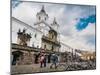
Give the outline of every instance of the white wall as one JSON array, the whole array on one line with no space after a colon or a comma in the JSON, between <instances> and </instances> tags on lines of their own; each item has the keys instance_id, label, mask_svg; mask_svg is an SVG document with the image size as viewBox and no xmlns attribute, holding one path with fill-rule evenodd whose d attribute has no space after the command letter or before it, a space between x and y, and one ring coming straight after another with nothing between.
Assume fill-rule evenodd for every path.
<instances>
[{"instance_id":1,"label":"white wall","mask_svg":"<svg viewBox=\"0 0 100 75\"><path fill-rule=\"evenodd\" d=\"M21 31L25 28L26 30L27 28L26 33L31 33L32 35L32 37L29 43L28 42L28 46L32 46L32 45L34 41L34 46L37 47L37 46L41 47L41 40L42 34L40 32L33 29L32 30L28 28L25 26L24 27L24 23L19 22L15 20L12 18L12 43L17 43L17 33L20 27ZM36 34L36 38L35 36Z\"/></svg>"}]
</instances>

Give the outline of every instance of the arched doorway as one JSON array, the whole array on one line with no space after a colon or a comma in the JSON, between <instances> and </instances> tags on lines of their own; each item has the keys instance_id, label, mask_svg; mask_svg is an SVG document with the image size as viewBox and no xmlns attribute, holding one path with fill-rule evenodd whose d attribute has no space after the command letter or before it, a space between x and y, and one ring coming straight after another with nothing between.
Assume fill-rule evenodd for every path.
<instances>
[{"instance_id":1,"label":"arched doorway","mask_svg":"<svg viewBox=\"0 0 100 75\"><path fill-rule=\"evenodd\" d=\"M35 57L34 63L37 64L39 63L39 59L38 61L40 54L34 54L34 59Z\"/></svg>"},{"instance_id":2,"label":"arched doorway","mask_svg":"<svg viewBox=\"0 0 100 75\"><path fill-rule=\"evenodd\" d=\"M23 52L19 51L13 51L12 54L13 58L12 59L12 65L16 65L16 63L19 59L20 56L23 55Z\"/></svg>"},{"instance_id":3,"label":"arched doorway","mask_svg":"<svg viewBox=\"0 0 100 75\"><path fill-rule=\"evenodd\" d=\"M49 54L47 59L49 60L46 62L51 63L51 54Z\"/></svg>"}]
</instances>

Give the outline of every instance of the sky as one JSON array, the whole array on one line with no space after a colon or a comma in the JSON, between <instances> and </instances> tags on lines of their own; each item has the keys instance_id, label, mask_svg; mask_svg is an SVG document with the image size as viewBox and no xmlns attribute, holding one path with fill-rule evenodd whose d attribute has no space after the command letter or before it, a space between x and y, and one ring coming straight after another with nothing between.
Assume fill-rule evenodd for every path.
<instances>
[{"instance_id":1,"label":"sky","mask_svg":"<svg viewBox=\"0 0 100 75\"><path fill-rule=\"evenodd\" d=\"M54 17L56 17L57 22L60 26L59 29L60 35L61 33L60 37L60 41L74 48L78 49L89 50L93 50L94 52L95 48L96 36L95 30L96 24L96 10L95 12L96 7L95 6L83 5L79 5L63 4L46 3L27 2L22 2L18 0L12 0L12 16L17 18L22 21L32 26L34 26L34 24L36 21L36 17L37 11L38 13L41 9L42 5L44 5L46 13L48 14L49 18L47 22L50 24L52 23ZM12 31L14 31L15 28L14 27ZM13 35L16 35L14 32ZM12 39L13 41L13 38Z\"/></svg>"}]
</instances>

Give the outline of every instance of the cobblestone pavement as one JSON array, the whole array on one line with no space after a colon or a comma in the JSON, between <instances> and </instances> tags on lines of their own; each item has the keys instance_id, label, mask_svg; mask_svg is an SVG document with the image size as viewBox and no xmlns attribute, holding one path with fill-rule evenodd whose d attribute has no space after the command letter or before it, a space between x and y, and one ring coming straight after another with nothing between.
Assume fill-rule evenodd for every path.
<instances>
[{"instance_id":1,"label":"cobblestone pavement","mask_svg":"<svg viewBox=\"0 0 100 75\"><path fill-rule=\"evenodd\" d=\"M38 64L34 64L32 65L16 65L11 67L11 72L13 75L18 74L31 73L44 72L53 72L58 71L62 71L64 70L60 68L59 70L59 68L55 69L55 68L50 69L50 64L46 64L48 65L44 68L40 68L40 65Z\"/></svg>"},{"instance_id":2,"label":"cobblestone pavement","mask_svg":"<svg viewBox=\"0 0 100 75\"><path fill-rule=\"evenodd\" d=\"M50 69L50 64L46 64L48 65L44 68L40 68L40 64L24 65L16 65L11 67L12 69L11 68L12 72L11 72L13 75L18 74L23 74L28 73L26 74L31 73L36 73L49 72L54 72L65 71L69 71L82 70L87 70L91 69L89 70L96 69L96 66L94 62L89 63L91 62L80 62L82 63L76 62L77 63L74 62L72 63L67 64L69 63L60 63L56 69L54 68Z\"/></svg>"}]
</instances>

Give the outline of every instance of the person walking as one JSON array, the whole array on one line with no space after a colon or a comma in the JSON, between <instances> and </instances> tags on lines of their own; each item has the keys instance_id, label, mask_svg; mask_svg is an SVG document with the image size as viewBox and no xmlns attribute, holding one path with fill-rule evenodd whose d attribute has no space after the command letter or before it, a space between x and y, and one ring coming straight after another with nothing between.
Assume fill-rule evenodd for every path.
<instances>
[{"instance_id":1,"label":"person walking","mask_svg":"<svg viewBox=\"0 0 100 75\"><path fill-rule=\"evenodd\" d=\"M46 67L46 55L43 51L40 55L40 65L41 69L42 67Z\"/></svg>"},{"instance_id":2,"label":"person walking","mask_svg":"<svg viewBox=\"0 0 100 75\"><path fill-rule=\"evenodd\" d=\"M44 55L44 61L43 62L45 68L46 66L46 55Z\"/></svg>"},{"instance_id":3,"label":"person walking","mask_svg":"<svg viewBox=\"0 0 100 75\"><path fill-rule=\"evenodd\" d=\"M41 55L40 58L40 68L42 68L44 63L44 55Z\"/></svg>"},{"instance_id":4,"label":"person walking","mask_svg":"<svg viewBox=\"0 0 100 75\"><path fill-rule=\"evenodd\" d=\"M52 54L51 58L51 62L52 62L50 66L51 69L54 65L55 70L57 68L58 56L56 54Z\"/></svg>"}]
</instances>

